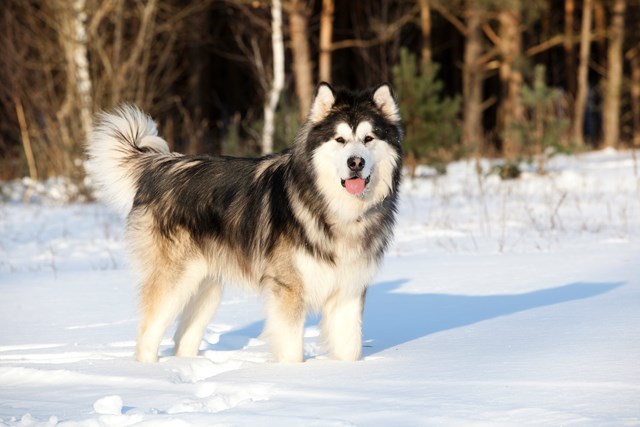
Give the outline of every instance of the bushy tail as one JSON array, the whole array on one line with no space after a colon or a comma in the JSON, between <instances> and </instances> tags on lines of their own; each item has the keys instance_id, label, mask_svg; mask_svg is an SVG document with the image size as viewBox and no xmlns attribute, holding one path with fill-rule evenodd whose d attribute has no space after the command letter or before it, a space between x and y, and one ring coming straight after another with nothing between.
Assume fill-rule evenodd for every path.
<instances>
[{"instance_id":1,"label":"bushy tail","mask_svg":"<svg viewBox=\"0 0 640 427\"><path fill-rule=\"evenodd\" d=\"M99 191L100 196L124 213L128 213L131 208L137 189L137 182L144 164L143 159L155 154L169 154L169 148L166 141L157 135L156 123L145 113L137 107L132 105L122 105L109 112L103 112L97 115L93 130L90 135L87 144L88 161L85 165L88 175Z\"/></svg>"}]
</instances>

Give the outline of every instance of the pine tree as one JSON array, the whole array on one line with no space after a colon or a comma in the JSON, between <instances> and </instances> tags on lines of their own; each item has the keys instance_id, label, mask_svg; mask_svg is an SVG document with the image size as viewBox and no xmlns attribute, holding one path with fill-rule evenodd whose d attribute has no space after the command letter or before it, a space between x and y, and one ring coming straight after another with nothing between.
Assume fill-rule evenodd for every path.
<instances>
[{"instance_id":1,"label":"pine tree","mask_svg":"<svg viewBox=\"0 0 640 427\"><path fill-rule=\"evenodd\" d=\"M522 139L528 148L528 152L537 159L537 169L539 174L544 174L547 159L556 152L566 151L567 147L562 145L562 134L568 129L570 122L566 117L560 117L554 109L562 95L560 91L547 85L545 81L546 67L540 64L535 67L533 84L523 86L521 92L523 104L527 111L529 118L518 125L522 134Z\"/></svg>"},{"instance_id":2,"label":"pine tree","mask_svg":"<svg viewBox=\"0 0 640 427\"><path fill-rule=\"evenodd\" d=\"M394 81L399 101L400 109L405 129L404 146L412 176L414 176L417 162L424 162L433 167L440 173L446 172L446 164L460 156L460 127L457 119L460 109L460 97L451 98L443 96L443 82L437 78L439 66L434 62L420 70L418 69L416 57L404 48L401 52L400 63L393 68Z\"/></svg>"}]
</instances>

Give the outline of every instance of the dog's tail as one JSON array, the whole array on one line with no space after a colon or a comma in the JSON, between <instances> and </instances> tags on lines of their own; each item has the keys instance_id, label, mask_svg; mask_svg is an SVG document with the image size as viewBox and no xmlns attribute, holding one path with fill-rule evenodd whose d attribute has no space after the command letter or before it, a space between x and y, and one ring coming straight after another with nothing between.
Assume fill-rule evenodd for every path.
<instances>
[{"instance_id":1,"label":"dog's tail","mask_svg":"<svg viewBox=\"0 0 640 427\"><path fill-rule=\"evenodd\" d=\"M105 200L124 213L128 213L131 208L137 189L137 183L146 159L169 153L168 143L158 135L156 123L145 113L136 106L124 104L109 112L103 112L97 115L94 127L87 141L87 150L88 160L85 167L89 176Z\"/></svg>"}]
</instances>

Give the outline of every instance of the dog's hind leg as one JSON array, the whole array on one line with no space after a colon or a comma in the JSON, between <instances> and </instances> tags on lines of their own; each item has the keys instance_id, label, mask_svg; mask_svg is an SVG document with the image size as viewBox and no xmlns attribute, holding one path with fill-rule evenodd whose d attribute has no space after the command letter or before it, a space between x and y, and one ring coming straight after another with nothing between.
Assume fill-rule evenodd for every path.
<instances>
[{"instance_id":1,"label":"dog's hind leg","mask_svg":"<svg viewBox=\"0 0 640 427\"><path fill-rule=\"evenodd\" d=\"M301 283L294 281L285 281L270 277L263 280L267 293L267 312L265 328L263 334L269 342L275 358L278 362L302 362L304 358L303 347L304 321L305 314Z\"/></svg>"},{"instance_id":2,"label":"dog's hind leg","mask_svg":"<svg viewBox=\"0 0 640 427\"><path fill-rule=\"evenodd\" d=\"M206 263L202 260L188 262L176 269L166 268L152 272L149 279L143 284L141 296L142 322L139 331L136 349L136 360L144 362L157 362L157 352L165 331L196 293L202 281L206 275Z\"/></svg>"},{"instance_id":3,"label":"dog's hind leg","mask_svg":"<svg viewBox=\"0 0 640 427\"><path fill-rule=\"evenodd\" d=\"M338 292L330 297L324 304L321 325L322 334L325 344L333 357L339 360L354 361L360 358L362 346L362 315L366 290L361 295L355 294L344 295Z\"/></svg>"},{"instance_id":4,"label":"dog's hind leg","mask_svg":"<svg viewBox=\"0 0 640 427\"><path fill-rule=\"evenodd\" d=\"M221 299L223 287L219 281L209 277L203 280L196 294L194 294L182 313L178 328L175 333L174 340L176 344L175 351L176 356L191 357L196 356L199 348L200 343L206 327L216 310Z\"/></svg>"}]
</instances>

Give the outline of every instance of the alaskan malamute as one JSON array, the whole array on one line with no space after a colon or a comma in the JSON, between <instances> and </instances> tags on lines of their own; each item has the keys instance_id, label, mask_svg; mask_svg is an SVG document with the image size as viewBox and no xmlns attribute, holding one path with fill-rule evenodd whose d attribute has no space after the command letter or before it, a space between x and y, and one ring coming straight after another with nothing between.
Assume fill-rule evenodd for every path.
<instances>
[{"instance_id":1,"label":"alaskan malamute","mask_svg":"<svg viewBox=\"0 0 640 427\"><path fill-rule=\"evenodd\" d=\"M99 116L88 142L88 173L110 203L128 213L126 233L135 270L139 273L141 321L137 338L136 359L145 362L156 362L159 345L167 328L179 317L175 338L175 355L196 356L205 328L219 304L224 283L246 284L265 293L267 317L263 334L278 362L298 362L303 360L303 335L306 310L322 311L321 335L333 358L356 361L361 356L361 322L366 289L375 275L391 236L395 218L402 159L400 118L397 104L387 84L359 93L334 89L324 82L318 87L311 109L290 150L260 158L217 157L171 153L165 140L158 136L155 122L138 108L126 105Z\"/></svg>"}]
</instances>

